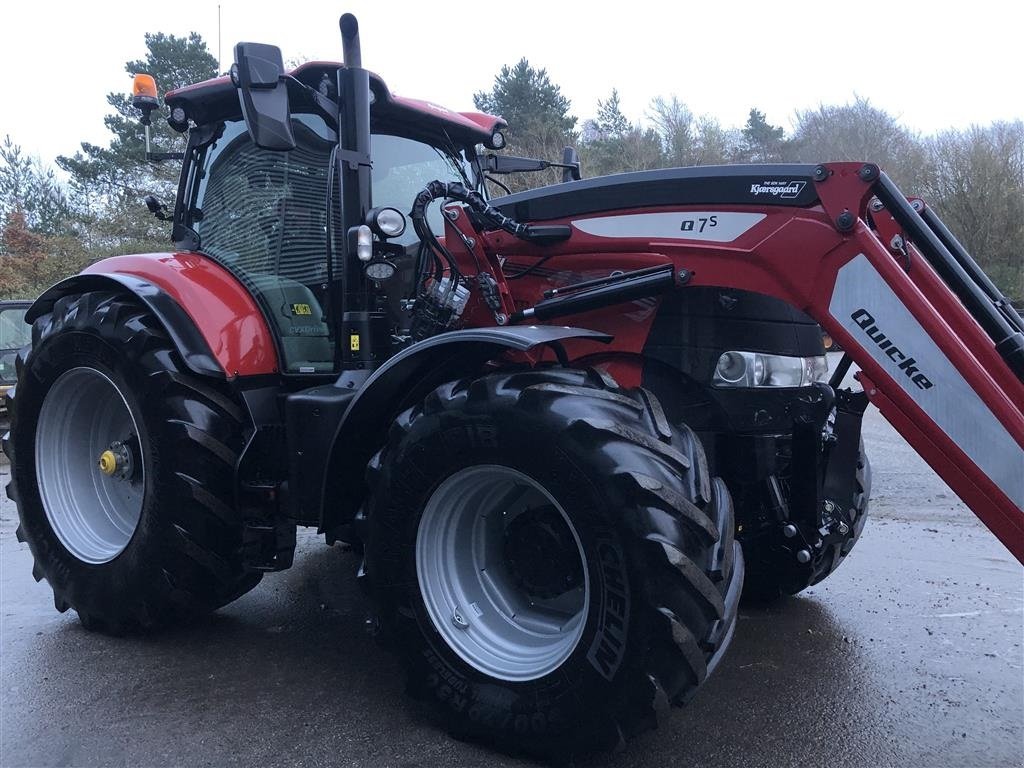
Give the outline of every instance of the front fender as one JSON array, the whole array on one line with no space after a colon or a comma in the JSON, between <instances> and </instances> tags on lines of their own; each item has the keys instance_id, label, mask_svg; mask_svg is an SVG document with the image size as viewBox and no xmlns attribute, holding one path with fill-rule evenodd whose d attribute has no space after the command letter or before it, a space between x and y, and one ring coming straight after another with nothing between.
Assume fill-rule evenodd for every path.
<instances>
[{"instance_id":1,"label":"front fender","mask_svg":"<svg viewBox=\"0 0 1024 768\"><path fill-rule=\"evenodd\" d=\"M388 360L369 377L351 400L334 434L329 453L318 454L315 450L306 455L327 455L321 499L320 530L325 531L352 520L365 494L364 474L367 463L384 442L389 426L395 415L420 400L442 383L480 372L486 363L509 351L525 352L539 346L553 346L561 359L564 355L560 348L560 342L570 339L586 339L608 343L612 337L596 331L562 326L481 327L479 328L443 333L412 345ZM335 386L345 387L343 376Z\"/></svg>"}]
</instances>

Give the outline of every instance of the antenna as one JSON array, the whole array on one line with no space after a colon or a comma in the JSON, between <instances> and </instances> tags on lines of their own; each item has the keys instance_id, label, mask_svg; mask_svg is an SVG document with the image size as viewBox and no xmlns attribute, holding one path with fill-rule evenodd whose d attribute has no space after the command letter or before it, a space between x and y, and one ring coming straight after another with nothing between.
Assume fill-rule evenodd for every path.
<instances>
[{"instance_id":1,"label":"antenna","mask_svg":"<svg viewBox=\"0 0 1024 768\"><path fill-rule=\"evenodd\" d=\"M219 3L217 7L218 21L218 70L223 71L221 51L221 6Z\"/></svg>"}]
</instances>

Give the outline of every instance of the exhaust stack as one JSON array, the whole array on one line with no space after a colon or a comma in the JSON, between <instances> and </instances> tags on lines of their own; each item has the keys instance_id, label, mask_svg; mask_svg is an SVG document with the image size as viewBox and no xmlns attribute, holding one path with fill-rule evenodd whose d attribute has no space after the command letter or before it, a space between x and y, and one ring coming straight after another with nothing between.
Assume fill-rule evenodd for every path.
<instances>
[{"instance_id":1,"label":"exhaust stack","mask_svg":"<svg viewBox=\"0 0 1024 768\"><path fill-rule=\"evenodd\" d=\"M341 183L340 232L344 241L340 286L332 286L333 306L344 309L337 318L336 337L341 345L341 368L345 370L373 368L375 356L371 340L379 337L372 327L383 323L383 316L372 311L371 287L364 274L363 264L357 257L358 228L365 225L367 213L371 207L370 112L371 96L368 71L361 67L361 50L356 16L346 13L339 20L343 49L344 66L338 69L337 80L339 98L337 176Z\"/></svg>"},{"instance_id":2,"label":"exhaust stack","mask_svg":"<svg viewBox=\"0 0 1024 768\"><path fill-rule=\"evenodd\" d=\"M361 52L357 19L353 14L347 13L342 15L339 21L343 46L343 63L350 68L361 68Z\"/></svg>"}]
</instances>

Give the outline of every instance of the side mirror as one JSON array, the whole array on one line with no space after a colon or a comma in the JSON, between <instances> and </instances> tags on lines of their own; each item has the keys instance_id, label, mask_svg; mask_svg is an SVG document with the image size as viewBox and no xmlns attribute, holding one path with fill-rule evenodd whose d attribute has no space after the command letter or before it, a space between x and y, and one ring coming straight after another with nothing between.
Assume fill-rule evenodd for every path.
<instances>
[{"instance_id":1,"label":"side mirror","mask_svg":"<svg viewBox=\"0 0 1024 768\"><path fill-rule=\"evenodd\" d=\"M562 168L563 168L562 179L563 183L574 180L578 182L581 178L581 165L579 156L575 148L570 146L566 146L563 151Z\"/></svg>"},{"instance_id":2,"label":"side mirror","mask_svg":"<svg viewBox=\"0 0 1024 768\"><path fill-rule=\"evenodd\" d=\"M231 80L238 90L242 112L252 141L260 148L277 151L287 151L295 148L296 144L291 126L287 86L281 79L284 69L281 52L278 47L265 44L240 42L235 47L235 63L231 69Z\"/></svg>"},{"instance_id":3,"label":"side mirror","mask_svg":"<svg viewBox=\"0 0 1024 768\"><path fill-rule=\"evenodd\" d=\"M153 195L145 195L144 202L149 212L155 216L158 220L165 221L171 221L171 216L167 214L166 206Z\"/></svg>"}]
</instances>

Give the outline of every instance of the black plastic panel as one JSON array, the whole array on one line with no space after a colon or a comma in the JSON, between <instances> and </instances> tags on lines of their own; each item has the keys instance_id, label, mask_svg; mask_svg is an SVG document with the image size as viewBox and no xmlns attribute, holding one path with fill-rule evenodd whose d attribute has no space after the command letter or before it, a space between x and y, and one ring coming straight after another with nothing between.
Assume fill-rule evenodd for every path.
<instances>
[{"instance_id":1,"label":"black plastic panel","mask_svg":"<svg viewBox=\"0 0 1024 768\"><path fill-rule=\"evenodd\" d=\"M288 447L288 487L287 500L289 516L301 524L314 525L319 522L322 489L327 462L335 435L344 413L357 391L332 385L325 385L294 393L285 399L286 440Z\"/></svg>"},{"instance_id":2,"label":"black plastic panel","mask_svg":"<svg viewBox=\"0 0 1024 768\"><path fill-rule=\"evenodd\" d=\"M750 292L710 287L692 287L666 295L662 301L644 349L645 364L644 385L654 388L667 411L676 409L678 400L679 416L700 431L775 434L791 432L796 406L811 388L718 388L711 386L712 376L722 352L737 350L798 357L825 355L820 328L812 318L778 299ZM669 371L677 372L678 380L687 382L688 391L667 381L673 375Z\"/></svg>"},{"instance_id":3,"label":"black plastic panel","mask_svg":"<svg viewBox=\"0 0 1024 768\"><path fill-rule=\"evenodd\" d=\"M496 199L491 203L506 215L519 221L547 220L604 211L674 205L726 204L791 206L804 207L816 204L818 200L812 177L814 165L778 165L703 166L627 173L553 185Z\"/></svg>"},{"instance_id":4,"label":"black plastic panel","mask_svg":"<svg viewBox=\"0 0 1024 768\"><path fill-rule=\"evenodd\" d=\"M700 382L709 383L720 354L730 350L741 350L799 357L824 355L820 328L812 318L782 301L765 295L730 289L694 287L666 295L661 304L644 349L644 355L664 362Z\"/></svg>"}]
</instances>

